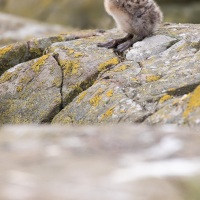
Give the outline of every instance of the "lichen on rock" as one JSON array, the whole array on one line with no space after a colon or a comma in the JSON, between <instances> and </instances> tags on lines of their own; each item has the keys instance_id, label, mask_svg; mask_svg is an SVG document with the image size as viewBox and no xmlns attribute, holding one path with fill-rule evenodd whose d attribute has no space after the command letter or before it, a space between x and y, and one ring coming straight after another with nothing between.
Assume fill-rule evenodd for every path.
<instances>
[{"instance_id":1,"label":"lichen on rock","mask_svg":"<svg viewBox=\"0 0 200 200\"><path fill-rule=\"evenodd\" d=\"M10 69L3 73L0 79L1 102L1 123L42 123L47 122L69 124L121 123L122 122L155 124L166 123L184 125L200 125L200 112L199 95L200 75L199 64L200 56L199 41L200 37L196 33L200 32L200 25L185 24L164 24L153 36L134 44L132 48L120 56L105 48L98 48L97 43L120 37L124 35L116 30L110 30L103 33L96 31L83 31L36 39L32 39L24 43L13 44L2 50L3 57L0 57L1 66L6 70L4 63L7 63L6 67Z\"/></svg>"}]
</instances>

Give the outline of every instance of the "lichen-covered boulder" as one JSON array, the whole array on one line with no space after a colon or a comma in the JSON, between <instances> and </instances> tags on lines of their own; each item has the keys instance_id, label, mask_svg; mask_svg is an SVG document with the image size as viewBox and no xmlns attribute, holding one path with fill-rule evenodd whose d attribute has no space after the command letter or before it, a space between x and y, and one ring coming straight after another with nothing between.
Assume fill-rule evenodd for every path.
<instances>
[{"instance_id":1,"label":"lichen-covered boulder","mask_svg":"<svg viewBox=\"0 0 200 200\"><path fill-rule=\"evenodd\" d=\"M0 81L1 86L0 91L1 95L0 102L0 108L1 112L0 119L1 123L33 123L50 122L49 120L57 113L59 112L59 107L61 100L61 96L60 89L62 81L62 75L60 67L52 56L48 55L41 56L41 58L17 65L6 72L1 76Z\"/></svg>"},{"instance_id":2,"label":"lichen-covered boulder","mask_svg":"<svg viewBox=\"0 0 200 200\"><path fill-rule=\"evenodd\" d=\"M72 102L67 106L53 119L53 123L79 123L77 124L88 123L115 122L143 122L151 124L160 123L193 124L200 124L198 115L199 103L198 87L200 78L199 64L200 60L199 53L199 35L200 29L199 25L168 25L167 27L160 30L157 35L146 39L133 45L133 47L126 55L126 60L106 71L97 80L94 85L87 90L83 92ZM163 33L163 35L158 34Z\"/></svg>"},{"instance_id":3,"label":"lichen-covered boulder","mask_svg":"<svg viewBox=\"0 0 200 200\"><path fill-rule=\"evenodd\" d=\"M13 53L12 48L5 53L6 46L0 50L3 52L0 66L4 66L4 60L8 58L6 67L2 71L12 67L0 77L0 86L1 90L0 99L2 106L0 110L2 114L0 119L1 123L40 123L47 122L67 124L82 124L132 122L153 124L162 123L169 123L187 125L200 125L200 99L199 95L200 75L199 65L200 61L200 25L184 24L165 24L152 36L134 44L133 47L122 55L117 55L111 50L97 47L97 43L106 41L110 39L121 37L123 34L114 29L106 32L98 31L85 31L73 32L69 34L62 34L56 36L30 40L25 43L26 49L24 58L22 55L22 61L11 56L6 56ZM23 81L31 71L31 81ZM32 116L30 116L30 108L29 103L34 108ZM38 93L38 100L35 95L35 91L43 91L46 93ZM38 69L37 73L33 73L33 65ZM20 55L20 48L13 49ZM56 74L50 71L55 68L57 70ZM8 88L12 88L11 94ZM30 97L33 101L28 101Z\"/></svg>"}]
</instances>

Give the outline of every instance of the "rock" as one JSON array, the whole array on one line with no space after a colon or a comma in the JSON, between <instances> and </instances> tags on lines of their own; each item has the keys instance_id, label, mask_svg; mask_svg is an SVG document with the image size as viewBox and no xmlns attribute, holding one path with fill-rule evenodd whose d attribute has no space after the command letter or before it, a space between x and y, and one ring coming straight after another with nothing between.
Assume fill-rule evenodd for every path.
<instances>
[{"instance_id":1,"label":"rock","mask_svg":"<svg viewBox=\"0 0 200 200\"><path fill-rule=\"evenodd\" d=\"M74 200L101 200L99 199L108 200L112 199L121 200L142 200L146 199L151 200L159 199L166 200L184 200L189 199L191 200L200 199L199 185L200 183L200 165L199 130L171 126L153 127L129 125L113 126L84 126L78 127L66 126L4 126L0 128L0 159L1 163L0 168L0 199L5 200L36 200L41 199L48 200L52 200L56 199L63 200L69 199Z\"/></svg>"},{"instance_id":2,"label":"rock","mask_svg":"<svg viewBox=\"0 0 200 200\"><path fill-rule=\"evenodd\" d=\"M49 37L31 40L20 45L19 44L11 45L16 48L3 47L0 52L3 52L0 58L0 66L3 66L2 71L12 67L0 77L0 87L1 91L0 96L0 121L2 124L7 123L42 123L47 122L68 124L120 123L120 122L156 124L174 124L195 126L200 124L200 107L199 98L200 72L199 68L200 58L200 25L184 24L165 24L151 37L144 40L133 45L131 49L121 56L114 54L112 50L96 47L97 43L123 36L115 29L103 33L99 31L81 31ZM21 53L21 49L24 44L25 51ZM9 55L16 55L13 57Z\"/></svg>"},{"instance_id":3,"label":"rock","mask_svg":"<svg viewBox=\"0 0 200 200\"><path fill-rule=\"evenodd\" d=\"M53 56L45 55L38 59L17 65L6 72L1 79L1 94L4 98L0 100L1 119L1 123L29 123L33 122L35 123L48 122L53 116L59 112L59 106L61 102L61 97L60 88L62 81L62 73L60 68ZM13 81L9 84L7 84L9 80Z\"/></svg>"},{"instance_id":4,"label":"rock","mask_svg":"<svg viewBox=\"0 0 200 200\"><path fill-rule=\"evenodd\" d=\"M62 32L66 32L70 30L71 30L71 28L67 28L59 25L55 25L51 24L51 25L32 20L25 19L21 17L18 17L13 15L2 13L0 13L0 25L1 23L0 30L0 46L2 46L7 45L12 43L26 40L31 39L34 37L41 37L53 35L58 34Z\"/></svg>"},{"instance_id":5,"label":"rock","mask_svg":"<svg viewBox=\"0 0 200 200\"><path fill-rule=\"evenodd\" d=\"M137 62L142 62L140 61L145 60L148 58L152 56L160 53L168 49L168 47L172 46L177 40L174 38L173 38L166 36L161 35L157 35L152 37L146 38L142 41L138 42L133 45L133 49L129 51L126 55L126 59L129 60L131 60Z\"/></svg>"}]
</instances>

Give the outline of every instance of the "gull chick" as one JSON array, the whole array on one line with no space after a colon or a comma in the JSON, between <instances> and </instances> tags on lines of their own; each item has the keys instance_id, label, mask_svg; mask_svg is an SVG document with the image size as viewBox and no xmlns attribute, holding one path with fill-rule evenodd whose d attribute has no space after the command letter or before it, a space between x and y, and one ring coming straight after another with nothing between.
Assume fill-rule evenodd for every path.
<instances>
[{"instance_id":1,"label":"gull chick","mask_svg":"<svg viewBox=\"0 0 200 200\"><path fill-rule=\"evenodd\" d=\"M146 37L151 35L156 29L162 21L163 17L162 12L157 4L154 0L104 0L105 9L109 15L111 15L115 21L117 25L117 27L127 34L124 38L117 39L104 43L99 43L98 46L99 47L113 48L116 53L121 53L130 47L136 42L142 40Z\"/></svg>"}]
</instances>

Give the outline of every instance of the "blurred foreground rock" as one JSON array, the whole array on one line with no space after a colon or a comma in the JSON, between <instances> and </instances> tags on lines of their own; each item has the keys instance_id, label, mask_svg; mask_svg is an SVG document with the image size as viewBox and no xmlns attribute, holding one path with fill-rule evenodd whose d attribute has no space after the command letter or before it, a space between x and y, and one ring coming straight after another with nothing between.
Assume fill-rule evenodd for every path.
<instances>
[{"instance_id":1,"label":"blurred foreground rock","mask_svg":"<svg viewBox=\"0 0 200 200\"><path fill-rule=\"evenodd\" d=\"M200 193L199 189L200 181L200 131L183 128L176 128L172 126L152 127L146 127L130 125L119 125L121 126L94 127L89 126L81 127L43 126L5 126L0 128L0 200L103 200L131 200L135 199L140 200L196 200L200 199Z\"/></svg>"},{"instance_id":2,"label":"blurred foreground rock","mask_svg":"<svg viewBox=\"0 0 200 200\"><path fill-rule=\"evenodd\" d=\"M3 74L0 78L0 124L11 123L17 124L22 123L40 123L85 124L130 122L154 124L165 123L194 126L200 124L200 33L200 25L184 24L165 24L152 36L134 44L133 47L122 56L115 55L112 50L96 47L97 43L122 36L117 30L111 30L104 33L93 30L74 32L67 34L61 34L56 36L36 39L32 39L28 41L9 45L0 49L0 70Z\"/></svg>"}]
</instances>

